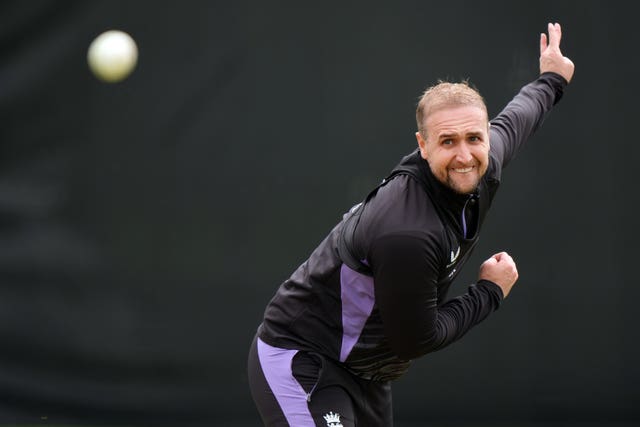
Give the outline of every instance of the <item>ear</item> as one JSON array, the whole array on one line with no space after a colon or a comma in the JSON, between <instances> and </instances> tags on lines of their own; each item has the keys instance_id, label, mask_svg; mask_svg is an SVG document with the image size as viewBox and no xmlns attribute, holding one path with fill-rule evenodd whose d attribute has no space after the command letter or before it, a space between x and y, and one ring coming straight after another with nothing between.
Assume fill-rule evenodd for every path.
<instances>
[{"instance_id":1,"label":"ear","mask_svg":"<svg viewBox=\"0 0 640 427\"><path fill-rule=\"evenodd\" d=\"M415 134L421 154L421 157L426 160L428 159L427 149L426 147L427 143L420 132L416 132Z\"/></svg>"}]
</instances>

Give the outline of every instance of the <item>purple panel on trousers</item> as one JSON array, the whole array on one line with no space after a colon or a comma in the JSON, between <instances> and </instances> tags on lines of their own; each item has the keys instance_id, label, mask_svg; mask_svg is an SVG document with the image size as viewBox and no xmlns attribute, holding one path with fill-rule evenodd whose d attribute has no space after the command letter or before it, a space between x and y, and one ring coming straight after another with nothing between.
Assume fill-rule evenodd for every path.
<instances>
[{"instance_id":1,"label":"purple panel on trousers","mask_svg":"<svg viewBox=\"0 0 640 427\"><path fill-rule=\"evenodd\" d=\"M340 357L340 361L344 362L355 345L374 306L374 293L373 278L359 273L343 264L341 268L341 277L342 321L343 333Z\"/></svg>"},{"instance_id":2,"label":"purple panel on trousers","mask_svg":"<svg viewBox=\"0 0 640 427\"><path fill-rule=\"evenodd\" d=\"M288 422L292 426L316 426L307 406L307 397L306 393L302 387L293 376L292 371L292 359L299 350L290 350L273 347L258 339L257 345L260 364L266 379Z\"/></svg>"}]
</instances>

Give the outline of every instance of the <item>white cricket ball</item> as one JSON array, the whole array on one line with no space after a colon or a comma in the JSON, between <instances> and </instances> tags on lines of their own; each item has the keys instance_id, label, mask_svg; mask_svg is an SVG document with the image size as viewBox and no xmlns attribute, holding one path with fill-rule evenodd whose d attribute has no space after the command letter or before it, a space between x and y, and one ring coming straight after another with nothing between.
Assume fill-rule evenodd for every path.
<instances>
[{"instance_id":1,"label":"white cricket ball","mask_svg":"<svg viewBox=\"0 0 640 427\"><path fill-rule=\"evenodd\" d=\"M126 78L133 70L137 64L138 56L138 49L136 43L130 35L122 31L114 30L110 30L101 34L93 40L88 49L87 58L89 66L92 71L100 80L111 83L118 82Z\"/></svg>"}]
</instances>

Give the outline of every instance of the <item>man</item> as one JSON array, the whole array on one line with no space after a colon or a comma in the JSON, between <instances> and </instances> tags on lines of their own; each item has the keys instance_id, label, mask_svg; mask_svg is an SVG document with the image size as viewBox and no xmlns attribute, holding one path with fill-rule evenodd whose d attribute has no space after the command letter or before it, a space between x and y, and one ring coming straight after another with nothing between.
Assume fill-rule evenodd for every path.
<instances>
[{"instance_id":1,"label":"man","mask_svg":"<svg viewBox=\"0 0 640 427\"><path fill-rule=\"evenodd\" d=\"M574 66L560 51L561 29L559 24L548 24L548 33L540 36L540 78L526 86L489 125L486 106L481 96L465 83L441 83L427 90L417 106L417 150L403 159L386 180L369 194L363 203L354 207L288 280L282 284L268 306L249 355L249 377L252 394L265 426L392 426L390 382L408 370L411 359L440 349L455 341L499 307L519 276L514 261L505 251L494 255L481 265L477 283L471 285L467 293L451 300L446 298L450 286L477 242L479 231L501 179L501 171L540 124L573 76Z\"/></svg>"}]
</instances>

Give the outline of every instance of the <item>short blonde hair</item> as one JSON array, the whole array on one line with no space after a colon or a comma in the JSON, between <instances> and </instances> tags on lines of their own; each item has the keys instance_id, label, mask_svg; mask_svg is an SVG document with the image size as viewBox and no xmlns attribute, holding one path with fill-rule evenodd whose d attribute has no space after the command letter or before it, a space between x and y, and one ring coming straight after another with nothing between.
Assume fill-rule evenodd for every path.
<instances>
[{"instance_id":1,"label":"short blonde hair","mask_svg":"<svg viewBox=\"0 0 640 427\"><path fill-rule=\"evenodd\" d=\"M446 108L458 106L474 106L482 109L488 118L487 108L484 100L476 88L472 87L467 80L455 83L440 80L438 83L425 90L418 103L416 111L417 129L426 140L426 120L429 115L436 111Z\"/></svg>"}]
</instances>

